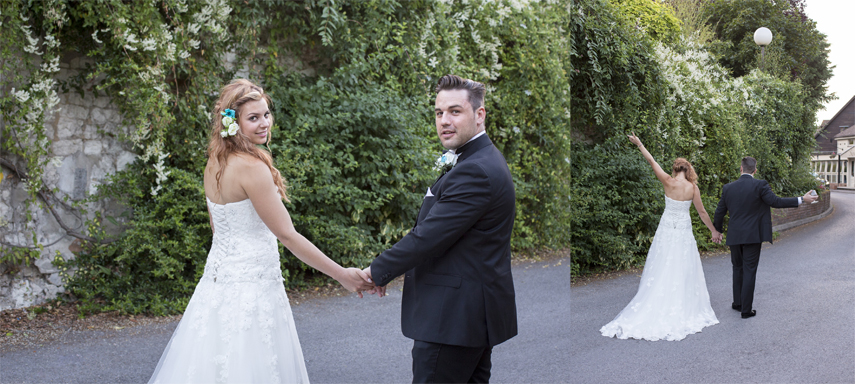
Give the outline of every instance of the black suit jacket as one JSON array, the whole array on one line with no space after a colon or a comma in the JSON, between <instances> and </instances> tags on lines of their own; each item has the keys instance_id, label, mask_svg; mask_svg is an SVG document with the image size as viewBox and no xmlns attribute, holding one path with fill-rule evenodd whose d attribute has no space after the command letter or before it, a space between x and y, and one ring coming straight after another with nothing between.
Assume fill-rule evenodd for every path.
<instances>
[{"instance_id":1,"label":"black suit jacket","mask_svg":"<svg viewBox=\"0 0 855 384\"><path fill-rule=\"evenodd\" d=\"M783 198L776 196L765 180L758 180L749 175L743 175L736 181L725 185L722 189L722 194L715 212L713 224L716 230L723 233L723 221L726 214L730 212L726 244L731 245L772 242L772 227L770 207L779 208L797 207L799 203L797 197Z\"/></svg>"},{"instance_id":2,"label":"black suit jacket","mask_svg":"<svg viewBox=\"0 0 855 384\"><path fill-rule=\"evenodd\" d=\"M405 336L415 340L470 347L491 347L517 335L515 296L511 270L511 251L510 242L515 214L515 192L512 178L505 159L487 136L483 135L460 148L457 164L430 187L431 196L426 194L415 227L399 242L376 258L371 265L371 273L377 285L384 286L396 277L405 274L402 304L402 331Z\"/></svg>"}]
</instances>

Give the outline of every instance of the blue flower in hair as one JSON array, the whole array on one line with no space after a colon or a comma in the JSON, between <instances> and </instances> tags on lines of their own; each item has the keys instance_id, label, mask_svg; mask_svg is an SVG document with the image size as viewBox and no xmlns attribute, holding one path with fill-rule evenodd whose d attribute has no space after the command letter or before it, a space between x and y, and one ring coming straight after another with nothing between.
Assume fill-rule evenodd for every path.
<instances>
[{"instance_id":1,"label":"blue flower in hair","mask_svg":"<svg viewBox=\"0 0 855 384\"><path fill-rule=\"evenodd\" d=\"M233 118L234 120L235 116L235 111L232 109L225 109L221 114L224 116Z\"/></svg>"}]
</instances>

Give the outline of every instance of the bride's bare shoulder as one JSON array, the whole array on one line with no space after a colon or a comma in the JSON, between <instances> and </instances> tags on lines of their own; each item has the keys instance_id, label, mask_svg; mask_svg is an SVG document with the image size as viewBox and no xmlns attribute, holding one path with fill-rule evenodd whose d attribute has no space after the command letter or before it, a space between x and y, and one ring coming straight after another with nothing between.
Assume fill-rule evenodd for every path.
<instances>
[{"instance_id":1,"label":"bride's bare shoulder","mask_svg":"<svg viewBox=\"0 0 855 384\"><path fill-rule=\"evenodd\" d=\"M259 169L267 169L266 164L261 160L249 155L241 154L232 154L222 163L217 159L212 157L208 159L205 169L205 175L210 176L222 172L222 177L240 177L245 175L254 173Z\"/></svg>"},{"instance_id":2,"label":"bride's bare shoulder","mask_svg":"<svg viewBox=\"0 0 855 384\"><path fill-rule=\"evenodd\" d=\"M270 176L270 172L266 163L260 159L246 154L236 154L229 157L228 166L230 171L242 179Z\"/></svg>"},{"instance_id":3,"label":"bride's bare shoulder","mask_svg":"<svg viewBox=\"0 0 855 384\"><path fill-rule=\"evenodd\" d=\"M260 159L248 154L234 154L229 157L228 161L230 166L234 165L236 169L237 168L244 169L256 168L260 166L266 168L266 164Z\"/></svg>"}]
</instances>

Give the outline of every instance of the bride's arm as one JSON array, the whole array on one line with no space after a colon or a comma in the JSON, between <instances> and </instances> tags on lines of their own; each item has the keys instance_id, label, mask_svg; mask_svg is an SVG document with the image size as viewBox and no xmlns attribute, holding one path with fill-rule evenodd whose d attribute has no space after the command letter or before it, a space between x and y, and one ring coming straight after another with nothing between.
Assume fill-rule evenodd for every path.
<instances>
[{"instance_id":1,"label":"bride's arm","mask_svg":"<svg viewBox=\"0 0 855 384\"><path fill-rule=\"evenodd\" d=\"M373 288L370 278L362 270L355 268L344 268L329 258L295 229L289 214L281 199L273 182L272 176L267 165L259 161L246 161L241 163L240 177L239 181L262 221L281 242L287 248L303 262L340 282L346 288L351 291L365 291Z\"/></svg>"},{"instance_id":2,"label":"bride's arm","mask_svg":"<svg viewBox=\"0 0 855 384\"><path fill-rule=\"evenodd\" d=\"M698 185L694 185L694 190L693 203L702 221L706 226L710 230L714 237L718 234L717 230L713 226L709 216L704 207Z\"/></svg>"},{"instance_id":3,"label":"bride's arm","mask_svg":"<svg viewBox=\"0 0 855 384\"><path fill-rule=\"evenodd\" d=\"M667 184L670 180L670 176L662 170L661 166L656 162L652 156L646 149L639 139L634 135L628 135L630 141L638 147L647 161L651 166L658 180L663 184Z\"/></svg>"}]
</instances>

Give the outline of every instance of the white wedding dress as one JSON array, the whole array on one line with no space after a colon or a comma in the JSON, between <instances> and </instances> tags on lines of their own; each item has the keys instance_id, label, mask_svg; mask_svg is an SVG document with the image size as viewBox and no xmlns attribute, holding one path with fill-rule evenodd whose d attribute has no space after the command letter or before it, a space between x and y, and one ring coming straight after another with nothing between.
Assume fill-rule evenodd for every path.
<instances>
[{"instance_id":1,"label":"white wedding dress","mask_svg":"<svg viewBox=\"0 0 855 384\"><path fill-rule=\"evenodd\" d=\"M648 253L637 293L627 306L609 323L599 329L603 336L625 339L630 338L650 340L681 340L690 334L700 332L704 327L719 323L711 307L696 241L692 232L692 225L689 211L692 201L676 201L665 196L666 206Z\"/></svg>"},{"instance_id":2,"label":"white wedding dress","mask_svg":"<svg viewBox=\"0 0 855 384\"><path fill-rule=\"evenodd\" d=\"M149 382L156 383L308 383L308 377L291 310L282 280L277 239L259 217L249 199L221 206L207 201L214 227L213 243L207 259L203 275Z\"/></svg>"}]
</instances>

